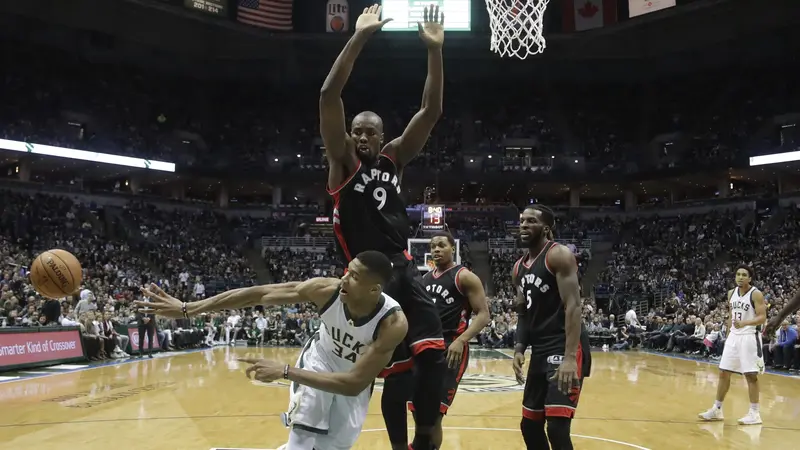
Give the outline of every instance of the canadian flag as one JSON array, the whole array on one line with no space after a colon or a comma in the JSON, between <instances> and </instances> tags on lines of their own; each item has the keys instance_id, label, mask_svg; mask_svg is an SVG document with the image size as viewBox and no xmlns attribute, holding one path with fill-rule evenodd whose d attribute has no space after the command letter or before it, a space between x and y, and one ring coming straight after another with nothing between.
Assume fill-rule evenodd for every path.
<instances>
[{"instance_id":1,"label":"canadian flag","mask_svg":"<svg viewBox=\"0 0 800 450\"><path fill-rule=\"evenodd\" d=\"M617 13L616 0L564 0L563 3L565 11L563 15L564 19L564 32L583 31L603 27L617 22Z\"/></svg>"}]
</instances>

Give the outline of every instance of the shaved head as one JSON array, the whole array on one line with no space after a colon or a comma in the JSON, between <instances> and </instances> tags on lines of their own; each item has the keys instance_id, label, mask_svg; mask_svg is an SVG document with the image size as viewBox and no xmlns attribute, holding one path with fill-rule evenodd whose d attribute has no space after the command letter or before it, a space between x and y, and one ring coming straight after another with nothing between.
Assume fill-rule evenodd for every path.
<instances>
[{"instance_id":1,"label":"shaved head","mask_svg":"<svg viewBox=\"0 0 800 450\"><path fill-rule=\"evenodd\" d=\"M367 164L372 164L377 158L383 144L383 122L380 116L372 111L364 111L355 116L352 123L351 132L351 137L354 143L357 157L363 162Z\"/></svg>"},{"instance_id":2,"label":"shaved head","mask_svg":"<svg viewBox=\"0 0 800 450\"><path fill-rule=\"evenodd\" d=\"M381 132L383 132L383 122L381 117L377 113L370 111L364 111L355 116L352 123L352 127L355 128L357 124L361 126L366 125L371 125Z\"/></svg>"}]
</instances>

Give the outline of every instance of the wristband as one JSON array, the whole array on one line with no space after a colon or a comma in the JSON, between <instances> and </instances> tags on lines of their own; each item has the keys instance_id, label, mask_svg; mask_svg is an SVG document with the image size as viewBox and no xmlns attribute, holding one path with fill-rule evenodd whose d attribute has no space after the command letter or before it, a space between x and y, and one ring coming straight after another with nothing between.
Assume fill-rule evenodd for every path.
<instances>
[{"instance_id":1,"label":"wristband","mask_svg":"<svg viewBox=\"0 0 800 450\"><path fill-rule=\"evenodd\" d=\"M290 365L288 364L286 364L284 368L283 374L283 378L288 380L289 379L289 375Z\"/></svg>"},{"instance_id":2,"label":"wristband","mask_svg":"<svg viewBox=\"0 0 800 450\"><path fill-rule=\"evenodd\" d=\"M185 319L188 319L189 317L187 310L187 304L188 303L184 302L182 304L182 312Z\"/></svg>"}]
</instances>

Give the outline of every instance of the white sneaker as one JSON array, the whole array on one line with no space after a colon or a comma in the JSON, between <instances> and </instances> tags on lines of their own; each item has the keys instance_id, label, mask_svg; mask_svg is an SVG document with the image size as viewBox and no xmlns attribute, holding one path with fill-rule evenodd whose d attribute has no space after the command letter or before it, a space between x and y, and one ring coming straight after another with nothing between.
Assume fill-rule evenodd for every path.
<instances>
[{"instance_id":1,"label":"white sneaker","mask_svg":"<svg viewBox=\"0 0 800 450\"><path fill-rule=\"evenodd\" d=\"M708 411L698 414L699 418L706 421L720 421L724 420L723 412L721 408L717 408L716 406L712 406Z\"/></svg>"},{"instance_id":2,"label":"white sneaker","mask_svg":"<svg viewBox=\"0 0 800 450\"><path fill-rule=\"evenodd\" d=\"M762 420L759 412L751 409L744 417L737 420L740 425L753 425L762 424Z\"/></svg>"}]
</instances>

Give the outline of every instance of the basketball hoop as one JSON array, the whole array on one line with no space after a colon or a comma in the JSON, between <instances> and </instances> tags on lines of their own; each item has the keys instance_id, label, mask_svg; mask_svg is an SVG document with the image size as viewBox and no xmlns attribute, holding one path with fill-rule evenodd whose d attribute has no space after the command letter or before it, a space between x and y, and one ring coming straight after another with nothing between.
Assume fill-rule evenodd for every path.
<instances>
[{"instance_id":1,"label":"basketball hoop","mask_svg":"<svg viewBox=\"0 0 800 450\"><path fill-rule=\"evenodd\" d=\"M491 38L490 49L502 57L515 57L522 59L544 52L546 46L546 42L543 36L543 24L544 14L549 0L485 0L490 20Z\"/></svg>"}]
</instances>

